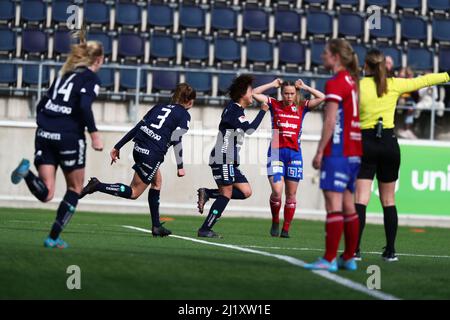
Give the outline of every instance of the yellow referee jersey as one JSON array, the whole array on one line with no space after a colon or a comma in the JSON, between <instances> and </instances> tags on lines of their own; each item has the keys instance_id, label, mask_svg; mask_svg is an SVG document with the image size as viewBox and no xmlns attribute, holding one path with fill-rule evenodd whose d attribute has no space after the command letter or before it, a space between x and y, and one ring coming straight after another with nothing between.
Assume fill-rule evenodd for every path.
<instances>
[{"instance_id":1,"label":"yellow referee jersey","mask_svg":"<svg viewBox=\"0 0 450 320\"><path fill-rule=\"evenodd\" d=\"M401 78L387 78L387 93L380 97L377 96L376 86L373 77L365 77L359 82L360 101L359 105L360 109L360 117L361 129L373 129L377 122L379 117L383 117L383 128L394 128L394 114L398 99L401 94L415 91L421 88L448 82L450 79L448 72L440 73L430 74L411 79Z\"/></svg>"}]
</instances>

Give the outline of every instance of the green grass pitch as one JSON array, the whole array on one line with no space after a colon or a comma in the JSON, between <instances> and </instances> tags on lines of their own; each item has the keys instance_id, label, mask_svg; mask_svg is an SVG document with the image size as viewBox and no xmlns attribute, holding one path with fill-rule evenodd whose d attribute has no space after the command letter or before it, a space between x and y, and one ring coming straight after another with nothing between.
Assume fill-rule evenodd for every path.
<instances>
[{"instance_id":1,"label":"green grass pitch","mask_svg":"<svg viewBox=\"0 0 450 320\"><path fill-rule=\"evenodd\" d=\"M16 209L2 208L0 212L0 299L374 299L365 293L343 286L304 269L272 257L194 242L177 238L153 238L150 234L122 227L127 225L150 229L150 218L146 215L126 215L77 212L62 236L71 246L65 250L43 248L43 242L54 219L54 212L46 210ZM450 299L450 257L449 234L447 229L401 227L398 234L397 251L402 254L398 263L384 263L379 254L365 253L357 272L338 271L337 275L365 286L368 277L367 266L378 265L381 270L381 291L402 299ZM206 241L238 246L292 257L309 262L321 255L324 244L324 227L322 222L313 222L296 219L291 227L291 239L273 238L269 236L270 219L230 218L226 213L214 230L222 234L225 238ZM204 217L187 217L173 216L174 221L168 221L166 225L176 235L197 239L196 232ZM383 225L367 225L365 234L363 252L380 252L384 244ZM70 275L65 272L70 264L81 267L81 290L67 290L66 282Z\"/></svg>"}]
</instances>

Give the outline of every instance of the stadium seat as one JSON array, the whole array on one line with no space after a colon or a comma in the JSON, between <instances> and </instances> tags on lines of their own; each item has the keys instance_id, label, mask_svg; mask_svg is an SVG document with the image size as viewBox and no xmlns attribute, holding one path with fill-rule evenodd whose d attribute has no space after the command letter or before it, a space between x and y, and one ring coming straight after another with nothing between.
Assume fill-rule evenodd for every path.
<instances>
[{"instance_id":1,"label":"stadium seat","mask_svg":"<svg viewBox=\"0 0 450 320\"><path fill-rule=\"evenodd\" d=\"M23 83L26 85L37 86L39 82L39 66L37 65L23 65ZM49 81L49 69L47 66L43 66L42 71L42 85L47 85Z\"/></svg>"},{"instance_id":2,"label":"stadium seat","mask_svg":"<svg viewBox=\"0 0 450 320\"><path fill-rule=\"evenodd\" d=\"M315 84L314 88L322 92L323 93L325 92L325 88L326 82L330 79L328 78L316 78L315 80Z\"/></svg>"},{"instance_id":3,"label":"stadium seat","mask_svg":"<svg viewBox=\"0 0 450 320\"><path fill-rule=\"evenodd\" d=\"M307 4L313 6L317 6L326 5L328 2L328 0L304 0L304 4Z\"/></svg>"},{"instance_id":4,"label":"stadium seat","mask_svg":"<svg viewBox=\"0 0 450 320\"><path fill-rule=\"evenodd\" d=\"M358 9L359 5L359 0L335 0L334 3L335 7L337 5L338 7L343 8L353 8Z\"/></svg>"},{"instance_id":5,"label":"stadium seat","mask_svg":"<svg viewBox=\"0 0 450 320\"><path fill-rule=\"evenodd\" d=\"M273 46L271 43L264 40L247 40L247 63L263 63L265 67L267 67L272 64L273 60Z\"/></svg>"},{"instance_id":6,"label":"stadium seat","mask_svg":"<svg viewBox=\"0 0 450 320\"><path fill-rule=\"evenodd\" d=\"M408 16L404 16L401 20L401 30L402 38L409 41L414 40L418 41L422 41L426 40L427 36L427 26L426 21L421 18L417 17Z\"/></svg>"},{"instance_id":7,"label":"stadium seat","mask_svg":"<svg viewBox=\"0 0 450 320\"><path fill-rule=\"evenodd\" d=\"M43 23L46 19L46 5L43 1L37 0L22 0L21 3L21 17L23 22L38 23Z\"/></svg>"},{"instance_id":8,"label":"stadium seat","mask_svg":"<svg viewBox=\"0 0 450 320\"><path fill-rule=\"evenodd\" d=\"M211 26L213 31L224 32L235 32L237 29L237 12L231 8L221 7L213 7L211 14Z\"/></svg>"},{"instance_id":9,"label":"stadium seat","mask_svg":"<svg viewBox=\"0 0 450 320\"><path fill-rule=\"evenodd\" d=\"M420 9L422 5L422 1L420 0L396 0L396 5L398 9L401 9L411 11L418 10Z\"/></svg>"},{"instance_id":10,"label":"stadium seat","mask_svg":"<svg viewBox=\"0 0 450 320\"><path fill-rule=\"evenodd\" d=\"M228 62L235 63L240 61L241 57L241 47L240 43L233 38L217 38L215 42L215 59L220 62Z\"/></svg>"},{"instance_id":11,"label":"stadium seat","mask_svg":"<svg viewBox=\"0 0 450 320\"><path fill-rule=\"evenodd\" d=\"M300 29L301 19L299 14L294 11L280 10L275 13L275 31L277 34L290 35L296 35L300 33Z\"/></svg>"},{"instance_id":12,"label":"stadium seat","mask_svg":"<svg viewBox=\"0 0 450 320\"><path fill-rule=\"evenodd\" d=\"M432 26L433 40L438 41L444 41L449 42L450 40L450 19L441 19L435 18L432 23ZM449 4L450 6L450 1Z\"/></svg>"},{"instance_id":13,"label":"stadium seat","mask_svg":"<svg viewBox=\"0 0 450 320\"><path fill-rule=\"evenodd\" d=\"M120 34L118 40L118 52L119 56L126 58L141 58L144 54L144 43L143 39L139 36L135 34Z\"/></svg>"},{"instance_id":14,"label":"stadium seat","mask_svg":"<svg viewBox=\"0 0 450 320\"><path fill-rule=\"evenodd\" d=\"M154 35L151 37L150 52L150 56L157 59L159 61L171 62L176 56L176 40L169 35Z\"/></svg>"},{"instance_id":15,"label":"stadium seat","mask_svg":"<svg viewBox=\"0 0 450 320\"><path fill-rule=\"evenodd\" d=\"M138 27L141 23L141 14L142 10L141 7L134 3L124 3L118 2L116 5L116 24L126 27Z\"/></svg>"},{"instance_id":16,"label":"stadium seat","mask_svg":"<svg viewBox=\"0 0 450 320\"><path fill-rule=\"evenodd\" d=\"M187 73L186 74L186 82L190 84L198 93L209 94L211 93L212 87L212 82L211 73L189 72Z\"/></svg>"},{"instance_id":17,"label":"stadium seat","mask_svg":"<svg viewBox=\"0 0 450 320\"><path fill-rule=\"evenodd\" d=\"M179 78L178 72L172 71L154 71L152 72L153 76L153 83L152 90L153 92L158 91L170 91L174 90L177 84L178 84Z\"/></svg>"},{"instance_id":18,"label":"stadium seat","mask_svg":"<svg viewBox=\"0 0 450 320\"><path fill-rule=\"evenodd\" d=\"M366 0L366 4L365 2L366 7L368 7L374 5L381 7L384 7L389 9L391 4L391 0Z\"/></svg>"},{"instance_id":19,"label":"stadium seat","mask_svg":"<svg viewBox=\"0 0 450 320\"><path fill-rule=\"evenodd\" d=\"M72 41L70 32L67 30L56 30L54 36L54 52L57 54L67 54L70 52L71 48L71 41Z\"/></svg>"},{"instance_id":20,"label":"stadium seat","mask_svg":"<svg viewBox=\"0 0 450 320\"><path fill-rule=\"evenodd\" d=\"M110 13L109 15L110 10L109 6L103 2L99 1L86 1L84 8L84 18L85 22L89 25L108 25L110 21Z\"/></svg>"},{"instance_id":21,"label":"stadium seat","mask_svg":"<svg viewBox=\"0 0 450 320\"><path fill-rule=\"evenodd\" d=\"M402 52L397 48L390 46L381 46L377 48L381 51L382 51L385 56L389 56L392 58L394 65L394 69L398 69L402 67Z\"/></svg>"},{"instance_id":22,"label":"stadium seat","mask_svg":"<svg viewBox=\"0 0 450 320\"><path fill-rule=\"evenodd\" d=\"M307 33L315 37L320 36L331 36L332 32L332 16L327 13L323 12L319 12L308 12L307 17Z\"/></svg>"},{"instance_id":23,"label":"stadium seat","mask_svg":"<svg viewBox=\"0 0 450 320\"><path fill-rule=\"evenodd\" d=\"M364 37L364 20L362 16L358 14L354 13L340 13L338 20L338 32L340 36L349 37L360 38Z\"/></svg>"},{"instance_id":24,"label":"stadium seat","mask_svg":"<svg viewBox=\"0 0 450 320\"><path fill-rule=\"evenodd\" d=\"M137 70L135 69L121 69L120 72L120 79L119 83L121 88L127 90L131 90L136 89L137 83ZM139 88L141 90L147 86L147 81L146 72L145 70L141 70L141 74Z\"/></svg>"},{"instance_id":25,"label":"stadium seat","mask_svg":"<svg viewBox=\"0 0 450 320\"><path fill-rule=\"evenodd\" d=\"M148 16L147 21L151 29L152 28L166 30L172 28L173 24L173 9L167 5L159 4L149 4L147 8Z\"/></svg>"},{"instance_id":26,"label":"stadium seat","mask_svg":"<svg viewBox=\"0 0 450 320\"><path fill-rule=\"evenodd\" d=\"M11 85L17 82L17 66L14 64L10 63L4 64L6 63L0 63L0 84L9 85Z\"/></svg>"},{"instance_id":27,"label":"stadium seat","mask_svg":"<svg viewBox=\"0 0 450 320\"><path fill-rule=\"evenodd\" d=\"M57 1L54 1L52 5L52 19L53 23L66 23L67 19L68 19L69 15L67 12L67 8L72 5L73 5L73 1L61 0Z\"/></svg>"},{"instance_id":28,"label":"stadium seat","mask_svg":"<svg viewBox=\"0 0 450 320\"><path fill-rule=\"evenodd\" d=\"M433 68L434 52L431 51L425 48L408 48L407 55L407 65L410 67L414 70L433 70Z\"/></svg>"},{"instance_id":29,"label":"stadium seat","mask_svg":"<svg viewBox=\"0 0 450 320\"><path fill-rule=\"evenodd\" d=\"M113 88L114 86L114 69L110 68L108 68L104 65L98 72L97 74L100 80L101 84L101 89L106 89L108 90Z\"/></svg>"},{"instance_id":30,"label":"stadium seat","mask_svg":"<svg viewBox=\"0 0 450 320\"><path fill-rule=\"evenodd\" d=\"M5 1L0 1L0 24L7 24L13 22L15 18L15 4L13 1L9 0L3 0Z\"/></svg>"},{"instance_id":31,"label":"stadium seat","mask_svg":"<svg viewBox=\"0 0 450 320\"><path fill-rule=\"evenodd\" d=\"M450 70L450 48L441 48L439 54L439 70L442 71L446 71Z\"/></svg>"},{"instance_id":32,"label":"stadium seat","mask_svg":"<svg viewBox=\"0 0 450 320\"><path fill-rule=\"evenodd\" d=\"M87 39L90 40L101 42L103 44L104 54L106 56L111 56L112 52L112 37L110 37L107 33L99 32L89 32L87 35Z\"/></svg>"},{"instance_id":33,"label":"stadium seat","mask_svg":"<svg viewBox=\"0 0 450 320\"><path fill-rule=\"evenodd\" d=\"M364 65L365 58L367 51L367 47L361 44L352 44L353 49L356 53L358 57L358 62L360 67L363 67Z\"/></svg>"},{"instance_id":34,"label":"stadium seat","mask_svg":"<svg viewBox=\"0 0 450 320\"><path fill-rule=\"evenodd\" d=\"M427 4L429 12L430 11L435 11L446 12L448 13L450 8L450 4L448 0L428 0L428 4Z\"/></svg>"},{"instance_id":35,"label":"stadium seat","mask_svg":"<svg viewBox=\"0 0 450 320\"><path fill-rule=\"evenodd\" d=\"M395 40L396 30L396 24L395 20L391 17L386 15L381 15L380 29L371 29L370 32L370 37L379 40L380 38L390 40Z\"/></svg>"},{"instance_id":36,"label":"stadium seat","mask_svg":"<svg viewBox=\"0 0 450 320\"><path fill-rule=\"evenodd\" d=\"M36 54L41 54L47 52L48 45L47 44L47 34L42 31L38 30L29 30L27 29L22 32L22 49L25 53Z\"/></svg>"},{"instance_id":37,"label":"stadium seat","mask_svg":"<svg viewBox=\"0 0 450 320\"><path fill-rule=\"evenodd\" d=\"M256 9L246 9L243 13L243 28L244 32L252 34L256 34L260 35L264 34L268 31L269 25L269 19L268 15L264 10Z\"/></svg>"},{"instance_id":38,"label":"stadium seat","mask_svg":"<svg viewBox=\"0 0 450 320\"><path fill-rule=\"evenodd\" d=\"M218 75L218 93L223 95L224 93L225 95L228 91L228 89L231 84L233 80L236 76L235 74L223 74L223 73Z\"/></svg>"},{"instance_id":39,"label":"stadium seat","mask_svg":"<svg viewBox=\"0 0 450 320\"><path fill-rule=\"evenodd\" d=\"M326 42L312 42L311 45L311 65L314 66L319 66L323 64L321 56L324 50Z\"/></svg>"},{"instance_id":40,"label":"stadium seat","mask_svg":"<svg viewBox=\"0 0 450 320\"><path fill-rule=\"evenodd\" d=\"M196 32L203 31L205 27L205 11L199 7L195 6L182 5L179 11L180 15L179 21L181 29L190 32Z\"/></svg>"},{"instance_id":41,"label":"stadium seat","mask_svg":"<svg viewBox=\"0 0 450 320\"><path fill-rule=\"evenodd\" d=\"M209 55L209 43L204 37L192 36L184 36L182 42L182 55L184 60L195 61L200 63L207 62Z\"/></svg>"},{"instance_id":42,"label":"stadium seat","mask_svg":"<svg viewBox=\"0 0 450 320\"><path fill-rule=\"evenodd\" d=\"M279 43L279 61L280 65L290 66L298 68L304 65L305 61L305 48L303 44L301 44L297 41L283 41Z\"/></svg>"},{"instance_id":43,"label":"stadium seat","mask_svg":"<svg viewBox=\"0 0 450 320\"><path fill-rule=\"evenodd\" d=\"M0 55L7 55L12 54L15 52L16 48L16 35L14 32L7 28L0 28Z\"/></svg>"},{"instance_id":44,"label":"stadium seat","mask_svg":"<svg viewBox=\"0 0 450 320\"><path fill-rule=\"evenodd\" d=\"M253 86L255 88L262 85L272 82L273 80L277 78L276 76L272 75L254 75L254 79ZM276 97L278 91L276 88L272 88L266 91L263 93L271 96Z\"/></svg>"}]
</instances>

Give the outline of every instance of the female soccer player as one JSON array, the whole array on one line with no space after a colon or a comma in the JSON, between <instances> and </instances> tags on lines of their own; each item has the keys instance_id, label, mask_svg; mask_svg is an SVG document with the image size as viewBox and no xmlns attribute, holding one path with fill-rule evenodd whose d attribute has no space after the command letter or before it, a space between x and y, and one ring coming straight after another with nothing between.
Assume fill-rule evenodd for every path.
<instances>
[{"instance_id":1,"label":"female soccer player","mask_svg":"<svg viewBox=\"0 0 450 320\"><path fill-rule=\"evenodd\" d=\"M413 92L422 88L448 82L450 78L449 73L429 74L420 77L408 79L389 77L386 72L384 54L375 49L368 52L365 59L365 66L366 76L360 81L360 88L361 98L360 102L363 154L361 167L356 184L356 207L360 220L360 240L365 225L366 215L366 207L370 199L372 183L375 176L377 177L381 203L383 208L386 243L382 257L385 261L392 262L398 260L395 251L395 241L398 225L397 209L395 203L395 187L400 166L400 150L394 130L394 115L398 99L404 93ZM360 259L359 243L355 258ZM378 121L382 127L376 129Z\"/></svg>"},{"instance_id":2,"label":"female soccer player","mask_svg":"<svg viewBox=\"0 0 450 320\"><path fill-rule=\"evenodd\" d=\"M151 185L148 195L148 200L152 222L152 236L168 236L172 232L161 225L159 215L159 203L162 180L159 167L163 163L165 154L171 145L173 145L177 164L177 174L179 178L185 175L182 158L182 135L188 131L190 119L188 111L193 105L196 95L195 90L185 82L177 85L170 104L159 104L150 109L141 121L118 142L110 152L111 164L115 163L120 157L120 149L131 140L135 141L133 155L135 163L133 167L135 171L133 178L129 186L119 183L102 183L95 177L91 178L79 197L81 198L96 191L128 199L136 199Z\"/></svg>"},{"instance_id":3,"label":"female soccer player","mask_svg":"<svg viewBox=\"0 0 450 320\"><path fill-rule=\"evenodd\" d=\"M11 179L13 183L18 184L23 178L31 192L39 201L48 202L54 197L56 172L58 165L62 168L66 181L67 190L57 210L56 218L48 237L44 242L44 246L50 248L65 248L69 246L59 236L74 214L83 185L86 159L85 126L89 131L94 150L101 151L104 147L96 127L91 107L93 102L98 94L100 82L96 74L100 69L103 63L103 46L98 42L85 40L84 32L80 31L79 35L80 43L72 46L70 53L58 76L37 106L37 129L35 139L35 154L34 163L38 171L38 177L30 169L30 163L27 159L23 159L17 168L12 172Z\"/></svg>"},{"instance_id":4,"label":"female soccer player","mask_svg":"<svg viewBox=\"0 0 450 320\"><path fill-rule=\"evenodd\" d=\"M203 209L206 202L211 198L216 199L212 205L208 215L203 224L198 231L198 237L217 238L221 237L211 229L224 211L230 199L245 199L251 196L251 187L246 178L239 169L239 153L245 134L251 134L257 129L269 107L263 99L261 102L261 109L253 122L249 123L245 117L244 109L251 105L253 101L252 94L252 86L253 78L248 75L242 75L234 79L229 89L229 93L231 100L225 108L222 114L216 143L210 155L210 165L212 173L218 187L218 189L212 189L202 188L198 189L198 204L199 212L203 214Z\"/></svg>"},{"instance_id":5,"label":"female soccer player","mask_svg":"<svg viewBox=\"0 0 450 320\"><path fill-rule=\"evenodd\" d=\"M358 103L358 89L357 85L359 76L358 59L350 44L344 39L334 39L329 41L325 48L322 58L326 68L333 71L335 76L326 83L325 92L326 97L325 116L321 139L313 163L314 169L321 169L321 178L320 187L323 191L327 213L326 224L326 251L324 257L314 263L305 265L306 269L321 269L334 272L339 268L350 270L356 270L357 266L353 257L357 246L359 231L359 223L354 204L355 181L360 167L362 151ZM345 251L336 263L337 250L343 230L345 235Z\"/></svg>"},{"instance_id":6,"label":"female soccer player","mask_svg":"<svg viewBox=\"0 0 450 320\"><path fill-rule=\"evenodd\" d=\"M306 85L302 80L298 80L294 83L289 81L284 82L280 79L276 79L272 82L258 87L253 90L253 94L263 96L259 98L267 101L271 111L273 135L271 143L269 147L267 168L269 180L272 191L269 201L272 215L272 225L270 233L273 237L281 236L284 238L289 238L289 229L295 213L296 207L296 197L299 181L303 179L303 162L300 141L303 120L307 112L318 106L324 101L325 95L321 92ZM265 91L272 88L277 88L281 86L283 100L279 101L271 97L260 95ZM279 213L281 206L281 199L284 185L285 187L286 202L284 209L284 220L281 235L279 229ZM309 100L302 100L300 92L301 89L311 93L316 98Z\"/></svg>"}]
</instances>

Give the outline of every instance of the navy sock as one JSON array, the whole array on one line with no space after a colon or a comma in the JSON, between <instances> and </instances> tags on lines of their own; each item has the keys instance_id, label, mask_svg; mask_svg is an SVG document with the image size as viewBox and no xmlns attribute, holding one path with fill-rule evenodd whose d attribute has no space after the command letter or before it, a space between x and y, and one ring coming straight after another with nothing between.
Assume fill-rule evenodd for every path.
<instances>
[{"instance_id":1,"label":"navy sock","mask_svg":"<svg viewBox=\"0 0 450 320\"><path fill-rule=\"evenodd\" d=\"M359 219L359 226L360 224L359 233L359 237L357 249L359 250L360 248L361 241L363 232L365 227L366 219L366 205L356 203L355 206Z\"/></svg>"},{"instance_id":2,"label":"navy sock","mask_svg":"<svg viewBox=\"0 0 450 320\"><path fill-rule=\"evenodd\" d=\"M216 199L220 194L218 189L206 189L206 192L209 198L211 198Z\"/></svg>"},{"instance_id":3,"label":"navy sock","mask_svg":"<svg viewBox=\"0 0 450 320\"><path fill-rule=\"evenodd\" d=\"M97 187L97 191L119 197L125 198L127 199L131 199L132 193L132 189L128 186L121 183L110 184L104 183L99 183Z\"/></svg>"},{"instance_id":4,"label":"navy sock","mask_svg":"<svg viewBox=\"0 0 450 320\"><path fill-rule=\"evenodd\" d=\"M64 228L69 222L75 212L78 201L79 194L71 190L67 190L66 193L57 210L57 214L56 218L49 235L53 240L57 239Z\"/></svg>"},{"instance_id":5,"label":"navy sock","mask_svg":"<svg viewBox=\"0 0 450 320\"><path fill-rule=\"evenodd\" d=\"M150 189L148 195L148 200L151 216L152 223L152 227L158 227L161 225L160 222L159 210L160 196L160 190Z\"/></svg>"},{"instance_id":6,"label":"navy sock","mask_svg":"<svg viewBox=\"0 0 450 320\"><path fill-rule=\"evenodd\" d=\"M246 197L243 192L236 188L233 188L232 193L232 199L242 200L247 198Z\"/></svg>"},{"instance_id":7,"label":"navy sock","mask_svg":"<svg viewBox=\"0 0 450 320\"><path fill-rule=\"evenodd\" d=\"M220 217L225 209L230 199L222 195L219 195L212 205L210 209L209 213L202 226L200 229L203 230L211 230L211 229Z\"/></svg>"},{"instance_id":8,"label":"navy sock","mask_svg":"<svg viewBox=\"0 0 450 320\"><path fill-rule=\"evenodd\" d=\"M45 201L47 197L49 192L48 189L44 183L39 177L35 176L31 170L30 170L25 178L24 178L27 185L32 194L39 200L43 202Z\"/></svg>"},{"instance_id":9,"label":"navy sock","mask_svg":"<svg viewBox=\"0 0 450 320\"><path fill-rule=\"evenodd\" d=\"M398 227L398 218L396 206L389 206L387 207L383 207L384 219L384 224L386 239L386 249L389 251L395 251L395 243L396 235Z\"/></svg>"}]
</instances>

